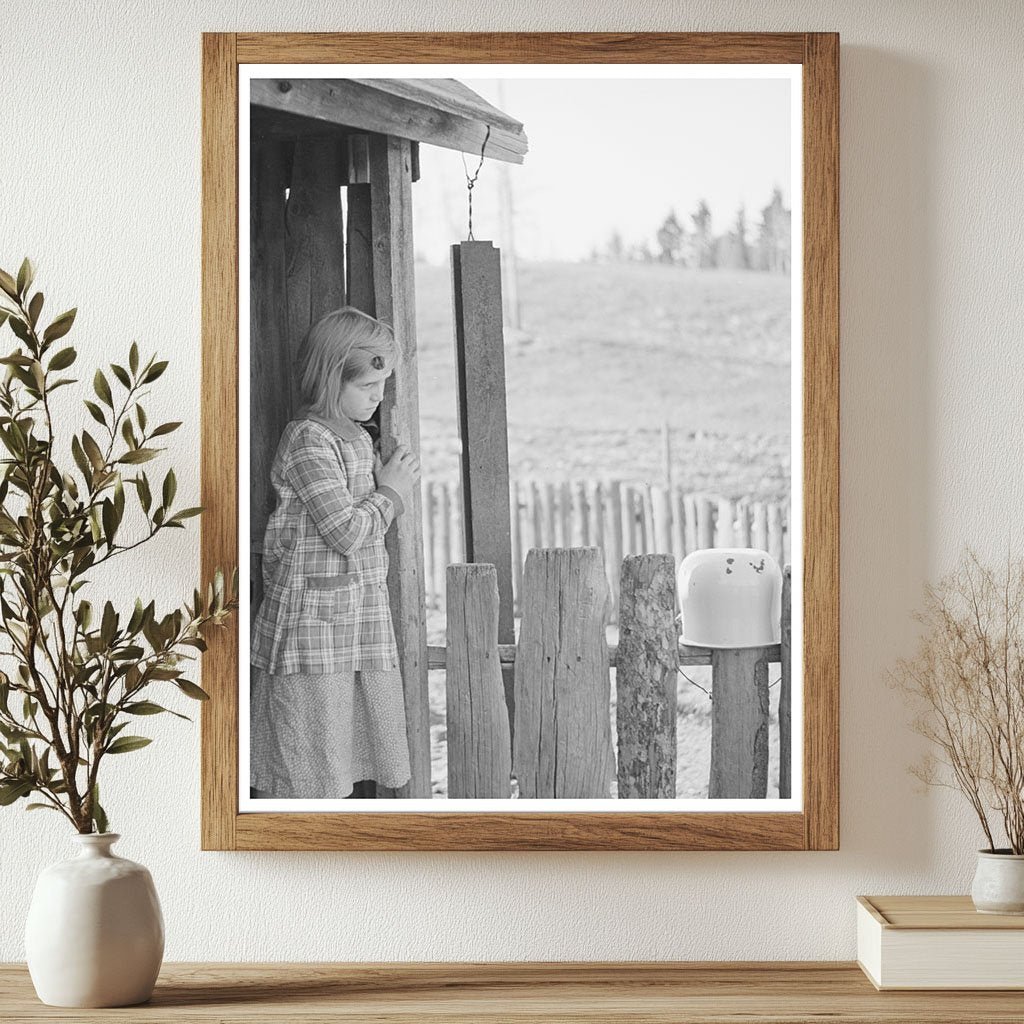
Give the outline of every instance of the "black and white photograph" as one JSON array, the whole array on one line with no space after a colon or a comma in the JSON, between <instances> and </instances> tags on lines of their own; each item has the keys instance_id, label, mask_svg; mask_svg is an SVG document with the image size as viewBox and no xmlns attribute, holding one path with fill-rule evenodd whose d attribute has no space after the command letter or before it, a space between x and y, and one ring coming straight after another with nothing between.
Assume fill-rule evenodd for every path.
<instances>
[{"instance_id":1,"label":"black and white photograph","mask_svg":"<svg viewBox=\"0 0 1024 1024\"><path fill-rule=\"evenodd\" d=\"M239 80L239 493L241 566L240 811L554 810L776 811L801 809L803 258L800 65L422 65L245 65Z\"/></svg>"}]
</instances>

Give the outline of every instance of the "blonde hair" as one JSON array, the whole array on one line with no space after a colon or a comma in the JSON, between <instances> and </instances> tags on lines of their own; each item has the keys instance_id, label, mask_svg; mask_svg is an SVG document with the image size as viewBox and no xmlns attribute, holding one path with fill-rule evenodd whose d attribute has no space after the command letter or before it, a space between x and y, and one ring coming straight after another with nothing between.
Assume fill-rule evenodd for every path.
<instances>
[{"instance_id":1,"label":"blonde hair","mask_svg":"<svg viewBox=\"0 0 1024 1024\"><path fill-rule=\"evenodd\" d=\"M330 417L343 416L340 402L342 386L373 371L386 370L388 374L393 370L401 354L392 330L389 326L351 306L345 306L328 313L312 325L304 341L300 356L301 373L300 384L303 400L311 412Z\"/></svg>"}]
</instances>

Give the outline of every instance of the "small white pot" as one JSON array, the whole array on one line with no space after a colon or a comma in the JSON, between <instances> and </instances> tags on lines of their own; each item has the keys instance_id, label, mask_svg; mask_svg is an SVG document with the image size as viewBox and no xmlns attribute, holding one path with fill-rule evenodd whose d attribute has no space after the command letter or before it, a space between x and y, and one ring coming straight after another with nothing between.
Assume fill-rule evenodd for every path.
<instances>
[{"instance_id":1,"label":"small white pot","mask_svg":"<svg viewBox=\"0 0 1024 1024\"><path fill-rule=\"evenodd\" d=\"M976 909L982 913L1024 915L1024 855L1017 855L1007 851L979 851L977 868L971 891L972 898Z\"/></svg>"},{"instance_id":2,"label":"small white pot","mask_svg":"<svg viewBox=\"0 0 1024 1024\"><path fill-rule=\"evenodd\" d=\"M164 940L162 913L150 873L143 866L114 855L110 848L120 837L114 833L74 836L82 848L78 856L43 869L37 882L26 923L26 952L28 967L38 996L44 1004L68 1007L112 1007L138 1004L150 998L162 963Z\"/></svg>"}]
</instances>

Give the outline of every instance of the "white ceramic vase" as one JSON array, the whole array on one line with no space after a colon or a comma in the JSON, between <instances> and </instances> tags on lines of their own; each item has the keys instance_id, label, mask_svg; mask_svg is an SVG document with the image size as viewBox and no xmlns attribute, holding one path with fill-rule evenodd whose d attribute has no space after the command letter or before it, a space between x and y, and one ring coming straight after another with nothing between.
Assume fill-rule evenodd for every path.
<instances>
[{"instance_id":1,"label":"white ceramic vase","mask_svg":"<svg viewBox=\"0 0 1024 1024\"><path fill-rule=\"evenodd\" d=\"M1008 851L979 851L977 867L971 890L972 898L976 909L982 913L1024 915L1024 855L1016 855Z\"/></svg>"},{"instance_id":2,"label":"white ceramic vase","mask_svg":"<svg viewBox=\"0 0 1024 1024\"><path fill-rule=\"evenodd\" d=\"M151 876L145 867L114 855L110 848L120 837L114 833L74 836L81 848L78 856L45 868L38 878L26 924L26 952L28 967L39 999L48 1005L70 1007L114 1007L138 1004L150 998L161 966L164 946L163 918Z\"/></svg>"}]
</instances>

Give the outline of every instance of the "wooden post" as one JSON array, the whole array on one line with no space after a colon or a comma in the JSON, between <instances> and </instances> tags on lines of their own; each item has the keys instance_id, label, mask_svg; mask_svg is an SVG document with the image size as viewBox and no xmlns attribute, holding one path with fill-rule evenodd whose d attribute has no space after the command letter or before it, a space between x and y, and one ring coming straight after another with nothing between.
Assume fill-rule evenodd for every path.
<instances>
[{"instance_id":1,"label":"wooden post","mask_svg":"<svg viewBox=\"0 0 1024 1024\"><path fill-rule=\"evenodd\" d=\"M712 650L712 732L709 798L759 799L767 796L769 699L768 690L768 650L762 647L744 649Z\"/></svg>"},{"instance_id":2,"label":"wooden post","mask_svg":"<svg viewBox=\"0 0 1024 1024\"><path fill-rule=\"evenodd\" d=\"M376 315L392 325L402 354L393 374L388 380L380 413L382 459L387 460L401 443L416 452L420 451L418 394L419 390L415 324L414 262L412 227L410 146L408 140L373 135L369 149L372 227L373 279ZM428 798L432 797L423 566L421 497L417 487L407 508L388 532L386 542L390 560L388 586L404 687L408 736L412 773L410 782L395 793L404 798Z\"/></svg>"},{"instance_id":3,"label":"wooden post","mask_svg":"<svg viewBox=\"0 0 1024 1024\"><path fill-rule=\"evenodd\" d=\"M448 784L448 797L453 798L508 799L511 795L511 755L509 723L498 651L499 596L496 569L489 565L452 565L447 568L446 594L447 615L446 687Z\"/></svg>"},{"instance_id":4,"label":"wooden post","mask_svg":"<svg viewBox=\"0 0 1024 1024\"><path fill-rule=\"evenodd\" d=\"M348 220L346 228L347 249L346 274L347 303L371 315L375 314L375 298L373 284L372 217L370 188L368 184L348 185L346 192Z\"/></svg>"},{"instance_id":5,"label":"wooden post","mask_svg":"<svg viewBox=\"0 0 1024 1024\"><path fill-rule=\"evenodd\" d=\"M792 716L791 703L792 625L791 605L792 573L790 566L786 566L783 573L781 637L781 669L778 713L779 729L779 798L789 798L792 794Z\"/></svg>"},{"instance_id":6,"label":"wooden post","mask_svg":"<svg viewBox=\"0 0 1024 1024\"><path fill-rule=\"evenodd\" d=\"M462 447L462 504L466 561L495 566L499 598L498 643L515 643L514 629L508 449L500 253L489 241L468 241L451 246L459 424ZM505 697L510 716L514 713L514 680L512 671L505 672Z\"/></svg>"},{"instance_id":7,"label":"wooden post","mask_svg":"<svg viewBox=\"0 0 1024 1024\"><path fill-rule=\"evenodd\" d=\"M611 736L609 655L605 632L608 586L601 552L595 548L531 550L524 570L523 613L515 663L516 696L513 763L521 798L608 798L615 768Z\"/></svg>"},{"instance_id":8,"label":"wooden post","mask_svg":"<svg viewBox=\"0 0 1024 1024\"><path fill-rule=\"evenodd\" d=\"M678 636L674 560L667 553L625 557L622 566L620 589L619 638L616 673L618 757L618 797L647 799L676 797Z\"/></svg>"},{"instance_id":9,"label":"wooden post","mask_svg":"<svg viewBox=\"0 0 1024 1024\"><path fill-rule=\"evenodd\" d=\"M291 414L289 388L280 385L290 377L286 308L285 191L290 150L285 144L272 140L262 140L251 148L250 252L251 298L250 349L250 556L253 612L262 600L262 548L266 524L276 500L270 480L270 469L282 431Z\"/></svg>"},{"instance_id":10,"label":"wooden post","mask_svg":"<svg viewBox=\"0 0 1024 1024\"><path fill-rule=\"evenodd\" d=\"M298 375L299 348L311 325L323 315L344 305L346 300L346 286L343 227L339 187L343 178L341 142L335 138L298 139L295 144L286 214L287 286L289 356L293 371L289 377L292 410L301 404Z\"/></svg>"}]
</instances>

